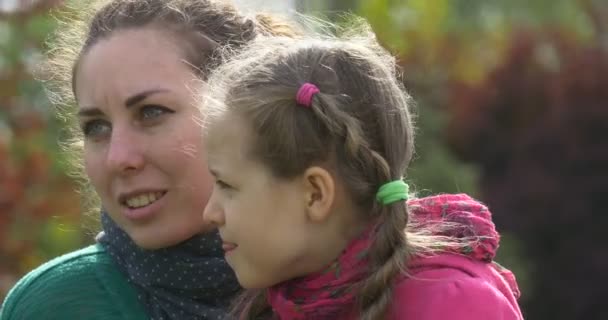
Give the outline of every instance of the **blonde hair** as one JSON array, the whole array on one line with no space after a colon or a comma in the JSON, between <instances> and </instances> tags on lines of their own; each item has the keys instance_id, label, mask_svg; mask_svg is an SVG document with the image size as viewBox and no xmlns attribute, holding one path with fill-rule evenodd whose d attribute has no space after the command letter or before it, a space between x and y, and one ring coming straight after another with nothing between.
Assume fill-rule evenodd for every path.
<instances>
[{"instance_id":1,"label":"blonde hair","mask_svg":"<svg viewBox=\"0 0 608 320\"><path fill-rule=\"evenodd\" d=\"M184 59L201 79L205 79L212 68L217 65L216 48L229 47L235 50L252 40L258 35L296 36L299 32L295 26L276 16L259 14L254 17L249 17L240 13L233 5L220 0L96 0L89 2L86 6L78 5L62 15L67 17L61 22L58 29L49 44L50 48L47 62L42 69L41 80L45 81L50 96L57 108L56 114L66 124L67 138L62 145L67 155L71 169L71 175L81 182L85 210L95 212L99 211L99 200L84 172L82 156L83 148L83 137L76 118L76 98L74 94L74 76L80 59L97 42L121 30L133 28L158 27L173 33L185 55Z\"/></svg>"}]
</instances>

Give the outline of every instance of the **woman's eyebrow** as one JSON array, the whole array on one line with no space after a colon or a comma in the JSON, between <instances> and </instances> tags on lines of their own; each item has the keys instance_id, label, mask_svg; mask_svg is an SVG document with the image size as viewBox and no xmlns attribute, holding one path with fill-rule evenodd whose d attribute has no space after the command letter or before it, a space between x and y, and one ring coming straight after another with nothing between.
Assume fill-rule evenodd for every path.
<instances>
[{"instance_id":1,"label":"woman's eyebrow","mask_svg":"<svg viewBox=\"0 0 608 320\"><path fill-rule=\"evenodd\" d=\"M78 112L78 117L94 117L101 116L104 114L103 113L99 108L95 107L82 107Z\"/></svg>"},{"instance_id":2,"label":"woman's eyebrow","mask_svg":"<svg viewBox=\"0 0 608 320\"><path fill-rule=\"evenodd\" d=\"M154 89L146 90L142 92L135 94L125 100L125 107L129 108L133 106L142 101L151 95L158 93L171 91L167 89L159 88L161 89ZM88 107L83 107L79 109L78 116L81 117L94 117L103 115L103 112L99 108L92 106Z\"/></svg>"},{"instance_id":3,"label":"woman's eyebrow","mask_svg":"<svg viewBox=\"0 0 608 320\"><path fill-rule=\"evenodd\" d=\"M164 89L160 88L161 89L152 89L141 92L134 95L126 99L124 105L128 108L134 105L135 105L145 99L149 96L157 93L170 91L168 89Z\"/></svg>"}]
</instances>

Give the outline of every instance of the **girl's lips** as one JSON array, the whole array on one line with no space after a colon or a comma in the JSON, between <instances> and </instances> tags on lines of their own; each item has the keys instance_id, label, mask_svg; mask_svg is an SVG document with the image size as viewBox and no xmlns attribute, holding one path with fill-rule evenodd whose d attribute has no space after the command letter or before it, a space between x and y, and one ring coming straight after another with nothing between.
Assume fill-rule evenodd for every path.
<instances>
[{"instance_id":1,"label":"girl's lips","mask_svg":"<svg viewBox=\"0 0 608 320\"><path fill-rule=\"evenodd\" d=\"M232 251L238 247L239 246L233 243L227 242L223 242L222 245L222 249L227 253Z\"/></svg>"}]
</instances>

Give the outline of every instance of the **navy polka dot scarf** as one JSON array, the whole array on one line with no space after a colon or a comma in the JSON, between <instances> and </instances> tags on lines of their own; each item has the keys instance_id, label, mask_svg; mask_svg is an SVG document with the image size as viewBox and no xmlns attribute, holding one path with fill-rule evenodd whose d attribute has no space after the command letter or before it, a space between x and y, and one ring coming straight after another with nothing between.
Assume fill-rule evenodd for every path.
<instances>
[{"instance_id":1,"label":"navy polka dot scarf","mask_svg":"<svg viewBox=\"0 0 608 320\"><path fill-rule=\"evenodd\" d=\"M106 213L102 211L101 220L104 232L98 236L97 240L104 247L121 270L127 275L130 282L138 289L139 299L146 308L151 319L158 320L172 319L189 320L226 319L230 300L240 289L234 274L224 259L224 253L221 248L221 241L216 231L196 236L176 246L155 250L145 250L138 247L123 230L118 227Z\"/></svg>"}]
</instances>

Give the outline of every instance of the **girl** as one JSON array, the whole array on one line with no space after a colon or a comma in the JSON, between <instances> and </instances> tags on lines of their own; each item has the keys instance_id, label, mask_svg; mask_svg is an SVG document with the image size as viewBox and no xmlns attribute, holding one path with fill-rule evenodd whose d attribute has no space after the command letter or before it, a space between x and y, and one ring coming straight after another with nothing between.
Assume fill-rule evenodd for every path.
<instances>
[{"instance_id":1,"label":"girl","mask_svg":"<svg viewBox=\"0 0 608 320\"><path fill-rule=\"evenodd\" d=\"M114 0L89 3L83 20L73 20L58 31L51 57L51 67L59 86L56 91L65 99L59 115L65 119L74 136L68 147L76 168L84 168L83 176L85 192L85 202L98 211L101 204L105 210L102 216L103 233L96 244L50 261L25 276L12 290L4 302L0 315L1 320L34 319L221 319L225 317L229 300L241 289L224 259L219 238L204 222L201 215L212 188L212 180L205 168L200 166L204 147L200 141L200 125L193 119L199 117L191 89L208 75L208 70L213 67L215 48L226 45L235 49L262 33L292 34L294 29L269 17L248 18L226 3L211 0Z\"/></svg>"},{"instance_id":2,"label":"girl","mask_svg":"<svg viewBox=\"0 0 608 320\"><path fill-rule=\"evenodd\" d=\"M210 80L211 90L202 107L207 111L205 140L208 165L216 183L203 217L219 227L226 258L243 287L252 289L236 301L235 314L240 320L264 317L279 319L457 319L522 319L516 300L518 291L512 274L491 262L499 241L486 207L464 195L447 195L407 201L410 194L403 178L413 153L413 126L409 108L411 101L395 77L395 60L376 43L372 33L368 32L348 40L324 39L261 39L216 71Z\"/></svg>"}]
</instances>

